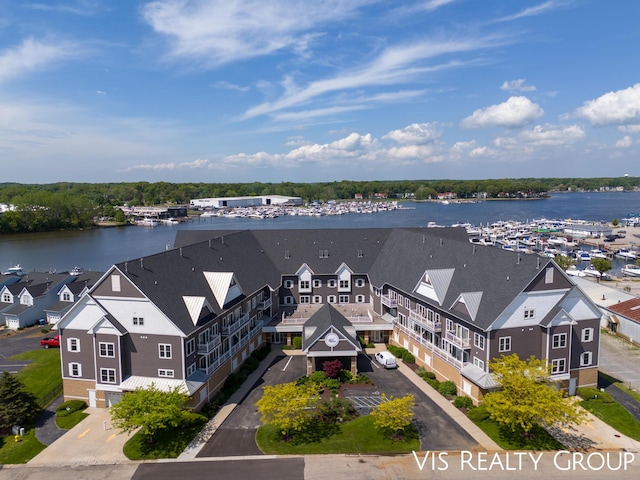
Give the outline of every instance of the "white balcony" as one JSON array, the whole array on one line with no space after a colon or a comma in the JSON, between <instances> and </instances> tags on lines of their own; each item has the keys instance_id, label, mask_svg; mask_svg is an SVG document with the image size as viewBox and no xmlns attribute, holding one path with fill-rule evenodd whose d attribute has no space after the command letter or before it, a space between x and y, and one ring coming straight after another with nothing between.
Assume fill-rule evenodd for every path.
<instances>
[{"instance_id":1,"label":"white balcony","mask_svg":"<svg viewBox=\"0 0 640 480\"><path fill-rule=\"evenodd\" d=\"M213 335L210 341L206 343L197 343L197 354L207 355L208 354L221 344L221 335Z\"/></svg>"},{"instance_id":2,"label":"white balcony","mask_svg":"<svg viewBox=\"0 0 640 480\"><path fill-rule=\"evenodd\" d=\"M231 325L223 326L222 329L222 334L228 336L232 335L238 332L250 319L249 315L250 314L246 313L234 321Z\"/></svg>"},{"instance_id":3,"label":"white balcony","mask_svg":"<svg viewBox=\"0 0 640 480\"><path fill-rule=\"evenodd\" d=\"M417 312L411 309L409 316L409 320L416 323L423 327L432 332L440 332L442 326L440 321L429 320L428 318L423 316Z\"/></svg>"},{"instance_id":4,"label":"white balcony","mask_svg":"<svg viewBox=\"0 0 640 480\"><path fill-rule=\"evenodd\" d=\"M458 369L462 369L462 367L468 363L458 359L436 345L428 341L416 332L407 327L400 324L396 324L397 328L408 336L414 341L418 343L437 356Z\"/></svg>"},{"instance_id":5,"label":"white balcony","mask_svg":"<svg viewBox=\"0 0 640 480\"><path fill-rule=\"evenodd\" d=\"M456 346L460 348L470 348L470 342L469 338L461 338L455 335L456 334L452 331L447 331L444 338Z\"/></svg>"},{"instance_id":6,"label":"white balcony","mask_svg":"<svg viewBox=\"0 0 640 480\"><path fill-rule=\"evenodd\" d=\"M382 304L388 307L392 308L396 308L398 305L397 299L395 298L391 298L390 296L386 295L381 295L381 300Z\"/></svg>"},{"instance_id":7,"label":"white balcony","mask_svg":"<svg viewBox=\"0 0 640 480\"><path fill-rule=\"evenodd\" d=\"M258 309L261 310L265 310L269 309L272 305L272 300L270 296L268 299L258 302Z\"/></svg>"}]
</instances>

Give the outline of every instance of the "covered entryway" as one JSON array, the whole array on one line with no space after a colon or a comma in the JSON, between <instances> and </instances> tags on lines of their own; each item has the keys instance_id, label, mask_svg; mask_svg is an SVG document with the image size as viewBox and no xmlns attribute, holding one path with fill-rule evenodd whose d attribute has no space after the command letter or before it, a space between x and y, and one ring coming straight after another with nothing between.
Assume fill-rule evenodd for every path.
<instances>
[{"instance_id":1,"label":"covered entryway","mask_svg":"<svg viewBox=\"0 0 640 480\"><path fill-rule=\"evenodd\" d=\"M302 349L307 354L307 374L309 375L315 371L322 370L322 364L327 361L338 359L342 362L343 368L350 371L353 375L357 375L357 357L362 350L354 327L343 315L330 304L325 304L305 322L303 329Z\"/></svg>"}]
</instances>

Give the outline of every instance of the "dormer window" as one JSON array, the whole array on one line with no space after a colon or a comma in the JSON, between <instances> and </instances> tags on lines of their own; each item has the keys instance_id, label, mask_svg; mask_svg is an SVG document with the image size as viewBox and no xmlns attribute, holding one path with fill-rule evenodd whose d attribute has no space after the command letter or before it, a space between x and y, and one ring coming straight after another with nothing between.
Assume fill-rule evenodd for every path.
<instances>
[{"instance_id":1,"label":"dormer window","mask_svg":"<svg viewBox=\"0 0 640 480\"><path fill-rule=\"evenodd\" d=\"M3 294L2 301L5 303L12 303L12 296L10 293L6 292Z\"/></svg>"},{"instance_id":2,"label":"dormer window","mask_svg":"<svg viewBox=\"0 0 640 480\"><path fill-rule=\"evenodd\" d=\"M64 292L62 295L62 301L69 302L71 302L71 296L69 292Z\"/></svg>"},{"instance_id":3,"label":"dormer window","mask_svg":"<svg viewBox=\"0 0 640 480\"><path fill-rule=\"evenodd\" d=\"M283 287L288 289L293 288L293 280L286 280L285 279Z\"/></svg>"},{"instance_id":4,"label":"dormer window","mask_svg":"<svg viewBox=\"0 0 640 480\"><path fill-rule=\"evenodd\" d=\"M535 315L535 310L533 309L525 309L524 312L524 318L527 319L533 319Z\"/></svg>"}]
</instances>

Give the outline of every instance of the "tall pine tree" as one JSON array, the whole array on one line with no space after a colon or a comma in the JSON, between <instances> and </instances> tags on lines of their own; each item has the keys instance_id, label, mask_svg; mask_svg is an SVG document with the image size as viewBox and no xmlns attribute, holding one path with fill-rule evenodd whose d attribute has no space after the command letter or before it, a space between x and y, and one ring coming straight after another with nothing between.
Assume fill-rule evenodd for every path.
<instances>
[{"instance_id":1,"label":"tall pine tree","mask_svg":"<svg viewBox=\"0 0 640 480\"><path fill-rule=\"evenodd\" d=\"M14 425L25 426L30 426L37 418L41 410L38 404L36 397L25 389L25 387L17 377L5 371L0 378L0 435L4 435L10 433L11 429Z\"/></svg>"}]
</instances>

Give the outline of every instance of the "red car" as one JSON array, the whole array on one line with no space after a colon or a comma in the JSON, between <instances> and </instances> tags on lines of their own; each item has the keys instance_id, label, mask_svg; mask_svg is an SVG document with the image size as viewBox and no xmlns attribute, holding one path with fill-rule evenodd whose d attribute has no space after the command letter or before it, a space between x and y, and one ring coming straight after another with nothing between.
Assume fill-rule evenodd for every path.
<instances>
[{"instance_id":1,"label":"red car","mask_svg":"<svg viewBox=\"0 0 640 480\"><path fill-rule=\"evenodd\" d=\"M56 347L60 347L60 342L59 335L55 335L57 336L50 337L46 337L41 340L40 343L44 348Z\"/></svg>"}]
</instances>

